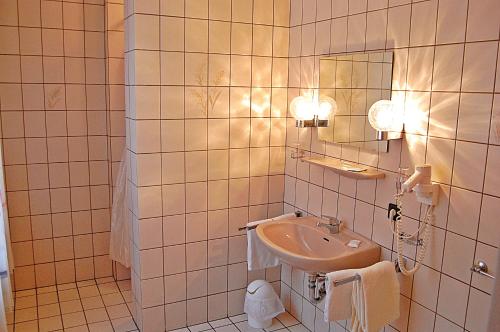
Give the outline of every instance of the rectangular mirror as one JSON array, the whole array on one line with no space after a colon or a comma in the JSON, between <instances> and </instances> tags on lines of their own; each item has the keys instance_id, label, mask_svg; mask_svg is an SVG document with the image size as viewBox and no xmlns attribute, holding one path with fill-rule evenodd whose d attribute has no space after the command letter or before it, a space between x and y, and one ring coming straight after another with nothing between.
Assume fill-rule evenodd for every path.
<instances>
[{"instance_id":1,"label":"rectangular mirror","mask_svg":"<svg viewBox=\"0 0 500 332\"><path fill-rule=\"evenodd\" d=\"M391 94L393 59L393 51L372 53L361 53L324 57L320 59L320 96L324 95L332 97L336 102L338 107L336 113L331 115L328 127L318 128L318 138L331 143L344 144L368 150L388 152L388 141L377 140L377 132L371 126L368 120L368 111L375 102L384 99L391 100Z\"/></svg>"}]
</instances>

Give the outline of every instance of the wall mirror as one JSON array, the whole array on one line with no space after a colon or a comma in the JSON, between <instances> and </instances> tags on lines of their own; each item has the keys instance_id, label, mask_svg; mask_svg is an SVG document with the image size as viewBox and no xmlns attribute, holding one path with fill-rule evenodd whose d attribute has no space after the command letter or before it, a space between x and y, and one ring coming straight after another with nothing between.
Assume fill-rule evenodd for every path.
<instances>
[{"instance_id":1,"label":"wall mirror","mask_svg":"<svg viewBox=\"0 0 500 332\"><path fill-rule=\"evenodd\" d=\"M391 99L392 70L393 66L393 51L361 53L324 57L320 59L320 88L319 95L331 96L337 103L337 111L330 115L328 127L318 128L318 139L337 144L344 144L368 150L386 152L388 151L388 140L377 140L377 132L370 124L368 120L368 112L371 106L376 102L383 99Z\"/></svg>"}]
</instances>

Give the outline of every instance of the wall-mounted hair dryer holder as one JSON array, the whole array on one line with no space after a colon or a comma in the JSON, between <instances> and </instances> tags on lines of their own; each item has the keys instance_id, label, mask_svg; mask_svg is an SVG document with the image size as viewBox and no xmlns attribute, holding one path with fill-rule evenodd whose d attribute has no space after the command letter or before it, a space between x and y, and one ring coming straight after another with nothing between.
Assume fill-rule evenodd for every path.
<instances>
[{"instance_id":1,"label":"wall-mounted hair dryer holder","mask_svg":"<svg viewBox=\"0 0 500 332\"><path fill-rule=\"evenodd\" d=\"M431 165L426 165L415 166L415 171L401 186L401 191L395 195L397 209L390 213L391 219L395 220L393 226L391 221L391 229L396 238L397 256L401 272L407 276L413 275L420 267L424 258L430 234L430 227L434 218L433 211L438 202L439 190L439 185L431 182ZM428 206L421 224L417 230L411 234L404 232L402 226L402 197L405 192L415 192L417 201ZM413 244L420 248L417 253L414 267L410 269L406 268L403 260L404 242ZM400 174L399 182L402 178Z\"/></svg>"},{"instance_id":2,"label":"wall-mounted hair dryer holder","mask_svg":"<svg viewBox=\"0 0 500 332\"><path fill-rule=\"evenodd\" d=\"M438 184L419 184L414 187L413 191L415 192L417 200L418 201L423 204L435 206L438 204L439 192L440 188Z\"/></svg>"}]
</instances>

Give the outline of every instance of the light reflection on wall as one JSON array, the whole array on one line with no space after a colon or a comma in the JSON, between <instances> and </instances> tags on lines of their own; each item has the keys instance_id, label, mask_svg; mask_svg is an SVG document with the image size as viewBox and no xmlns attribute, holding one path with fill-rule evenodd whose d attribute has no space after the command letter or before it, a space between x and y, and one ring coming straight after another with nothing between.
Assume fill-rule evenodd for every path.
<instances>
[{"instance_id":1,"label":"light reflection on wall","mask_svg":"<svg viewBox=\"0 0 500 332\"><path fill-rule=\"evenodd\" d=\"M262 88L254 88L252 92L252 97L248 94L244 95L241 100L241 104L246 107L250 107L251 111L257 116L262 116L264 117L269 115L271 97L269 92Z\"/></svg>"},{"instance_id":2,"label":"light reflection on wall","mask_svg":"<svg viewBox=\"0 0 500 332\"><path fill-rule=\"evenodd\" d=\"M407 91L404 104L404 114L405 132L414 134L427 135L428 126L429 110L429 93L413 92Z\"/></svg>"}]
</instances>

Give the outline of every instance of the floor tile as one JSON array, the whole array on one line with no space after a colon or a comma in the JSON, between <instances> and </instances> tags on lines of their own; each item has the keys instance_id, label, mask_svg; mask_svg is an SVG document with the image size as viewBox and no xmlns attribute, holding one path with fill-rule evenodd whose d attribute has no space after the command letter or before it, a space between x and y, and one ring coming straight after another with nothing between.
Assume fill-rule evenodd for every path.
<instances>
[{"instance_id":1,"label":"floor tile","mask_svg":"<svg viewBox=\"0 0 500 332\"><path fill-rule=\"evenodd\" d=\"M212 329L212 327L207 323L203 323L201 324L193 325L188 327L191 332L197 332L206 331Z\"/></svg>"},{"instance_id":2,"label":"floor tile","mask_svg":"<svg viewBox=\"0 0 500 332\"><path fill-rule=\"evenodd\" d=\"M31 289L29 290L24 290L15 292L15 296L16 298L21 297L29 296L37 294L35 289Z\"/></svg>"},{"instance_id":3,"label":"floor tile","mask_svg":"<svg viewBox=\"0 0 500 332\"><path fill-rule=\"evenodd\" d=\"M92 285L88 286L81 287L77 290L79 290L80 298L85 298L89 297L100 296L99 290L97 286L95 285Z\"/></svg>"},{"instance_id":4,"label":"floor tile","mask_svg":"<svg viewBox=\"0 0 500 332\"><path fill-rule=\"evenodd\" d=\"M112 319L122 318L125 317L130 316L130 313L126 305L127 304L117 304L119 305L107 306L106 309L111 320Z\"/></svg>"},{"instance_id":5,"label":"floor tile","mask_svg":"<svg viewBox=\"0 0 500 332\"><path fill-rule=\"evenodd\" d=\"M42 305L51 304L59 302L57 292L48 292L46 293L42 293L37 295L37 301L38 305Z\"/></svg>"},{"instance_id":6,"label":"floor tile","mask_svg":"<svg viewBox=\"0 0 500 332\"><path fill-rule=\"evenodd\" d=\"M76 312L83 311L83 308L81 303L80 300L70 300L72 301L61 302L60 305L61 313L63 314L72 313Z\"/></svg>"},{"instance_id":7,"label":"floor tile","mask_svg":"<svg viewBox=\"0 0 500 332\"><path fill-rule=\"evenodd\" d=\"M273 319L272 321L272 325L268 328L265 329L266 332L276 331L282 329L286 328L285 327L278 319Z\"/></svg>"},{"instance_id":8,"label":"floor tile","mask_svg":"<svg viewBox=\"0 0 500 332\"><path fill-rule=\"evenodd\" d=\"M38 294L42 294L54 292L57 292L57 287L55 286L49 286L45 287L41 287L36 289L36 293Z\"/></svg>"},{"instance_id":9,"label":"floor tile","mask_svg":"<svg viewBox=\"0 0 500 332\"><path fill-rule=\"evenodd\" d=\"M106 322L100 322L96 323L88 324L89 331L92 332L113 332L113 328L110 322L108 321L104 321Z\"/></svg>"},{"instance_id":10,"label":"floor tile","mask_svg":"<svg viewBox=\"0 0 500 332\"><path fill-rule=\"evenodd\" d=\"M117 284L114 282L110 283L107 283L98 285L98 288L102 296L103 295L117 293L121 292L120 291Z\"/></svg>"},{"instance_id":11,"label":"floor tile","mask_svg":"<svg viewBox=\"0 0 500 332\"><path fill-rule=\"evenodd\" d=\"M70 328L68 328L64 329L64 332L88 332L89 330L87 325L86 324L84 325L78 326Z\"/></svg>"},{"instance_id":12,"label":"floor tile","mask_svg":"<svg viewBox=\"0 0 500 332\"><path fill-rule=\"evenodd\" d=\"M51 304L40 306L38 306L38 314L39 318L46 318L59 315L61 314L60 308L58 303L53 303L55 304Z\"/></svg>"},{"instance_id":13,"label":"floor tile","mask_svg":"<svg viewBox=\"0 0 500 332\"><path fill-rule=\"evenodd\" d=\"M136 328L135 324L131 316L127 317L121 318L111 320L115 332L125 332L134 331Z\"/></svg>"},{"instance_id":14,"label":"floor tile","mask_svg":"<svg viewBox=\"0 0 500 332\"><path fill-rule=\"evenodd\" d=\"M96 309L92 309L84 311L85 316L88 324L93 323L105 321L109 321L109 318L105 308L98 308Z\"/></svg>"},{"instance_id":15,"label":"floor tile","mask_svg":"<svg viewBox=\"0 0 500 332\"><path fill-rule=\"evenodd\" d=\"M84 310L86 310L104 307L104 303L101 297L100 296L96 296L96 297L85 298L81 299L82 307L83 305Z\"/></svg>"},{"instance_id":16,"label":"floor tile","mask_svg":"<svg viewBox=\"0 0 500 332\"><path fill-rule=\"evenodd\" d=\"M102 299L105 305L105 306L109 306L119 304L124 303L123 297L122 297L120 293L114 293L110 294L102 295Z\"/></svg>"},{"instance_id":17,"label":"floor tile","mask_svg":"<svg viewBox=\"0 0 500 332\"><path fill-rule=\"evenodd\" d=\"M14 331L31 332L38 332L38 321L27 321L29 322L16 323L14 326Z\"/></svg>"},{"instance_id":18,"label":"floor tile","mask_svg":"<svg viewBox=\"0 0 500 332\"><path fill-rule=\"evenodd\" d=\"M189 329L187 328L179 328L181 329L176 329L169 332L189 332Z\"/></svg>"},{"instance_id":19,"label":"floor tile","mask_svg":"<svg viewBox=\"0 0 500 332\"><path fill-rule=\"evenodd\" d=\"M216 328L215 329L216 332L239 332L239 330L235 325L231 324L232 325L223 326Z\"/></svg>"},{"instance_id":20,"label":"floor tile","mask_svg":"<svg viewBox=\"0 0 500 332\"><path fill-rule=\"evenodd\" d=\"M83 287L91 286L92 285L96 285L96 281L94 280L87 280L85 281L81 281L77 282L77 286L78 288Z\"/></svg>"},{"instance_id":21,"label":"floor tile","mask_svg":"<svg viewBox=\"0 0 500 332\"><path fill-rule=\"evenodd\" d=\"M17 323L34 320L38 318L37 313L37 309L38 308L34 307L33 308L29 308L25 309L15 310L15 323Z\"/></svg>"},{"instance_id":22,"label":"floor tile","mask_svg":"<svg viewBox=\"0 0 500 332\"><path fill-rule=\"evenodd\" d=\"M76 312L75 313L63 314L62 316L64 329L65 328L73 327L86 324L85 317L83 313L84 312Z\"/></svg>"},{"instance_id":23,"label":"floor tile","mask_svg":"<svg viewBox=\"0 0 500 332\"><path fill-rule=\"evenodd\" d=\"M309 331L305 326L301 324L299 324L289 327L288 328L289 331L296 332L309 332Z\"/></svg>"},{"instance_id":24,"label":"floor tile","mask_svg":"<svg viewBox=\"0 0 500 332\"><path fill-rule=\"evenodd\" d=\"M113 277L103 277L105 278L100 278L96 279L96 283L99 284L111 282L115 282L114 281Z\"/></svg>"},{"instance_id":25,"label":"floor tile","mask_svg":"<svg viewBox=\"0 0 500 332\"><path fill-rule=\"evenodd\" d=\"M217 320L213 321L210 321L209 323L214 329L220 327L230 325L232 325L232 323L228 318L224 318L222 319Z\"/></svg>"},{"instance_id":26,"label":"floor tile","mask_svg":"<svg viewBox=\"0 0 500 332\"><path fill-rule=\"evenodd\" d=\"M129 289L128 291L124 291L123 290L122 295L125 301L126 302L128 303L133 301L132 293Z\"/></svg>"},{"instance_id":27,"label":"floor tile","mask_svg":"<svg viewBox=\"0 0 500 332\"><path fill-rule=\"evenodd\" d=\"M75 288L70 289L62 290L58 291L59 301L61 302L75 300L80 299L80 297L77 289Z\"/></svg>"},{"instance_id":28,"label":"floor tile","mask_svg":"<svg viewBox=\"0 0 500 332\"><path fill-rule=\"evenodd\" d=\"M15 302L15 309L24 309L34 307L38 306L37 305L37 299L35 294L27 296L17 298Z\"/></svg>"},{"instance_id":29,"label":"floor tile","mask_svg":"<svg viewBox=\"0 0 500 332\"><path fill-rule=\"evenodd\" d=\"M44 318L40 319L38 323L40 332L45 332L61 330L63 328L61 316L52 316L54 317Z\"/></svg>"},{"instance_id":30,"label":"floor tile","mask_svg":"<svg viewBox=\"0 0 500 332\"><path fill-rule=\"evenodd\" d=\"M247 320L247 315L245 314L239 314L241 315L232 316L228 318L234 323L242 322L243 321Z\"/></svg>"},{"instance_id":31,"label":"floor tile","mask_svg":"<svg viewBox=\"0 0 500 332\"><path fill-rule=\"evenodd\" d=\"M65 290L76 289L77 287L76 283L67 283L65 284L61 284L57 285L57 289L60 290Z\"/></svg>"},{"instance_id":32,"label":"floor tile","mask_svg":"<svg viewBox=\"0 0 500 332\"><path fill-rule=\"evenodd\" d=\"M66 332L139 332L129 311L129 303L125 303L121 291L130 293L130 281L114 282L112 278L103 278L98 281L92 280L81 282L15 292L15 311L10 319L11 324L16 319L16 323L8 326L8 332ZM105 308L105 302L109 306Z\"/></svg>"},{"instance_id":33,"label":"floor tile","mask_svg":"<svg viewBox=\"0 0 500 332\"><path fill-rule=\"evenodd\" d=\"M292 315L287 312L281 313L283 314L278 315L277 319L286 327L287 327L299 324L299 323Z\"/></svg>"},{"instance_id":34,"label":"floor tile","mask_svg":"<svg viewBox=\"0 0 500 332\"><path fill-rule=\"evenodd\" d=\"M122 281L117 281L117 284L122 292L124 291L131 290L131 281L129 280L120 280Z\"/></svg>"},{"instance_id":35,"label":"floor tile","mask_svg":"<svg viewBox=\"0 0 500 332\"><path fill-rule=\"evenodd\" d=\"M243 321L235 324L240 331L243 332L266 332L262 329L259 329L253 328L249 326L247 321Z\"/></svg>"}]
</instances>

